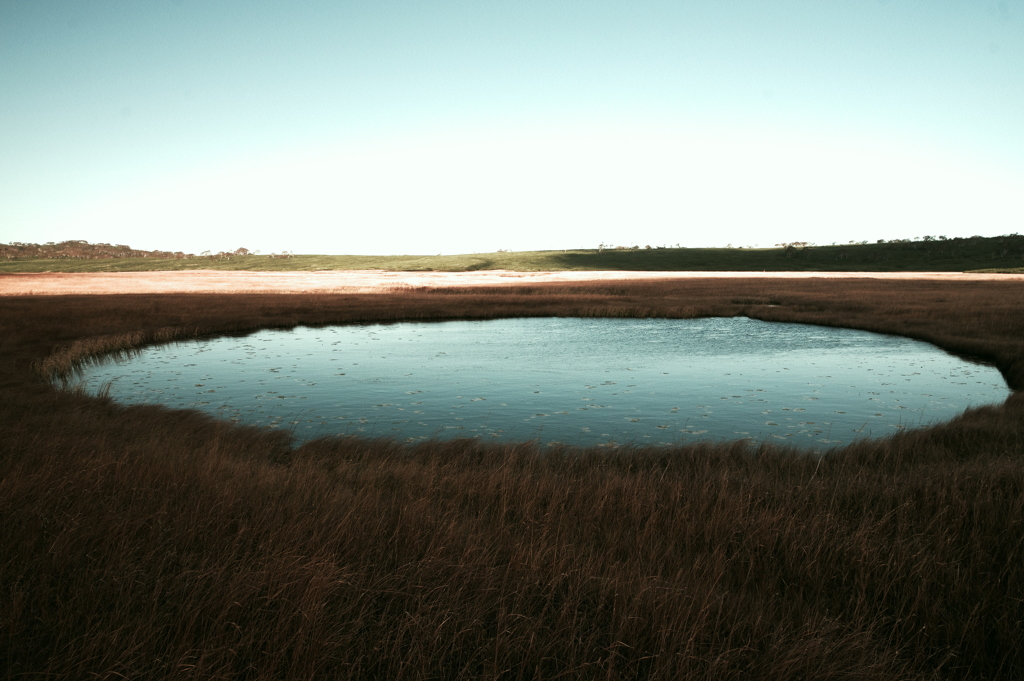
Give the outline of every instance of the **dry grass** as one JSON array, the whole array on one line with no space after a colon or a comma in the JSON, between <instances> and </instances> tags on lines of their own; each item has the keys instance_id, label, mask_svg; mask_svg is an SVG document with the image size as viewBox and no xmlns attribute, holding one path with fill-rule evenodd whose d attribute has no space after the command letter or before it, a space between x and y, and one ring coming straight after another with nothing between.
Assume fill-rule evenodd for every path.
<instances>
[{"instance_id":1,"label":"dry grass","mask_svg":"<svg viewBox=\"0 0 1024 681\"><path fill-rule=\"evenodd\" d=\"M61 678L644 679L1016 679L1024 660L1024 399L1017 393L1001 406L973 410L952 423L841 448L819 459L793 449L735 444L648 449L578 450L460 441L403 446L388 441L326 438L294 448L285 434L229 425L194 412L127 406L52 389L38 374L64 371L92 354L170 338L280 326L389 320L571 315L688 317L743 314L768 320L808 322L903 334L996 363L1013 388L1024 387L1024 284L999 282L769 281L757 279L428 290L353 296L273 295L4 298L0 306L0 674L7 679Z\"/></svg>"}]
</instances>

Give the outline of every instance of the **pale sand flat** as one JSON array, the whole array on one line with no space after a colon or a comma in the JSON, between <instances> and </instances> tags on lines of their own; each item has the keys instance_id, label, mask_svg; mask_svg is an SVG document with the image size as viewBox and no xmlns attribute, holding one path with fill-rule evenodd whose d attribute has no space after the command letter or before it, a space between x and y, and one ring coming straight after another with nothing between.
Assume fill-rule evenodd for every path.
<instances>
[{"instance_id":1,"label":"pale sand flat","mask_svg":"<svg viewBox=\"0 0 1024 681\"><path fill-rule=\"evenodd\" d=\"M275 272L194 270L102 273L28 273L0 274L0 295L58 295L156 293L332 293L383 292L412 287L439 287L529 284L547 282L612 281L726 278L785 279L838 278L858 278L902 280L973 281L1024 281L1024 274L991 274L948 272L676 272L590 271L520 272L500 270L461 272L395 272L379 270L354 270Z\"/></svg>"}]
</instances>

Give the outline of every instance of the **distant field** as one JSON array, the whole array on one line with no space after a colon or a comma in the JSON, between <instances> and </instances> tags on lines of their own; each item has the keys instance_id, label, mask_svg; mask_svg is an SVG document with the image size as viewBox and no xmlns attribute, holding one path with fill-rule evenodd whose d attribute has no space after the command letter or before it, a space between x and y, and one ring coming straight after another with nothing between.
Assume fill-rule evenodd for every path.
<instances>
[{"instance_id":1,"label":"distant field","mask_svg":"<svg viewBox=\"0 0 1024 681\"><path fill-rule=\"evenodd\" d=\"M0 260L0 273L55 272L102 272L206 269L264 271L364 270L375 269L394 271L466 271L489 270L540 271L602 270L647 271L971 271L1024 272L1024 236L1011 235L1003 237L894 242L872 244L756 249L726 248L669 248L626 250L594 249L482 253L458 255L357 256L353 255L294 255L289 257L250 255L229 257L154 258L130 257L103 259L28 259Z\"/></svg>"}]
</instances>

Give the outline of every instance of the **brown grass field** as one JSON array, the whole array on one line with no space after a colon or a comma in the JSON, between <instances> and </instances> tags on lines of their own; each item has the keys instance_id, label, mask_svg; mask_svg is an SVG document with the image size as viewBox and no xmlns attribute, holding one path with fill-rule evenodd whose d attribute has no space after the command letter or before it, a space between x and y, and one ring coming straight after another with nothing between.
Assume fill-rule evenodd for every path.
<instances>
[{"instance_id":1,"label":"brown grass field","mask_svg":"<svg viewBox=\"0 0 1024 681\"><path fill-rule=\"evenodd\" d=\"M294 447L285 433L231 425L194 412L119 404L54 388L42 377L60 375L86 356L163 340L304 324L539 316L732 316L848 327L914 337L999 367L1012 389L1024 388L1024 282L843 278L694 278L403 288L361 293L0 295L0 679L1020 679L1024 668L1024 396L1018 391L1001 405L972 410L950 423L835 449L822 456L771 445L734 444L588 450L466 440L407 445L382 440L326 439Z\"/></svg>"}]
</instances>

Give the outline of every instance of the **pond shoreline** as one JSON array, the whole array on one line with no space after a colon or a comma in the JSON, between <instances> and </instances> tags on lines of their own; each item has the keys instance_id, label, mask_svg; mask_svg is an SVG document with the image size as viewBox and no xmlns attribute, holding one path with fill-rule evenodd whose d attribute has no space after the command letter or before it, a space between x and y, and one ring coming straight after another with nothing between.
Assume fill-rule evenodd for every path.
<instances>
[{"instance_id":1,"label":"pond shoreline","mask_svg":"<svg viewBox=\"0 0 1024 681\"><path fill-rule=\"evenodd\" d=\"M90 395L105 395L122 404L159 404L176 409L193 408L225 421L289 430L298 441L341 435L396 437L403 441L479 437L492 441L601 446L620 444L672 446L698 441L782 442L818 448L949 421L969 407L1002 404L1010 391L995 367L972 365L930 344L890 335L825 326L774 323L743 317L684 319L578 318L560 317L328 326L265 330L242 337L211 338L187 344L155 345L114 362L98 362L83 368L77 386Z\"/></svg>"}]
</instances>

